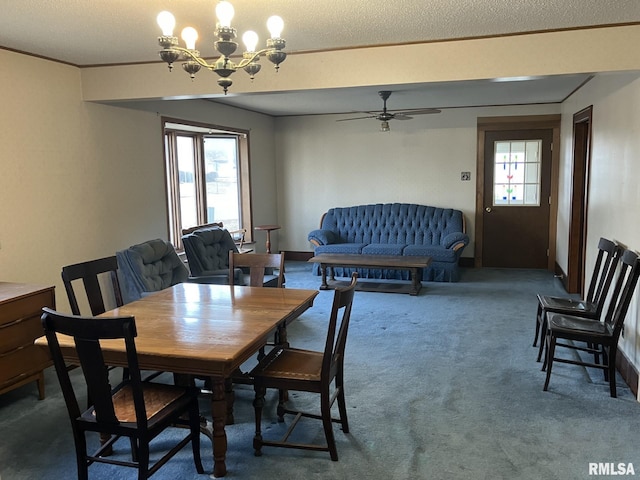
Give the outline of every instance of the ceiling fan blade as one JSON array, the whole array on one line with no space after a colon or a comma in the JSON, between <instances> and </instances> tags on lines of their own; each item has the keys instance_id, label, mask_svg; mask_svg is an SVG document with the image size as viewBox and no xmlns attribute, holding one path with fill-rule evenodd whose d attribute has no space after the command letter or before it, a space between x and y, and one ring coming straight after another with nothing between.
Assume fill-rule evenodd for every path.
<instances>
[{"instance_id":1,"label":"ceiling fan blade","mask_svg":"<svg viewBox=\"0 0 640 480\"><path fill-rule=\"evenodd\" d=\"M372 118L376 118L378 116L376 115L369 115L371 116L357 117L353 118L341 119L336 120L337 122L355 120Z\"/></svg>"},{"instance_id":2,"label":"ceiling fan blade","mask_svg":"<svg viewBox=\"0 0 640 480\"><path fill-rule=\"evenodd\" d=\"M406 115L408 116L415 115L430 114L441 113L441 109L430 108L426 108L424 109L420 109L403 111L395 113L397 119L398 114L399 115Z\"/></svg>"},{"instance_id":3,"label":"ceiling fan blade","mask_svg":"<svg viewBox=\"0 0 640 480\"><path fill-rule=\"evenodd\" d=\"M409 116L404 113L397 113L396 115L395 113L393 119L396 120L409 120L413 118L414 117Z\"/></svg>"}]
</instances>

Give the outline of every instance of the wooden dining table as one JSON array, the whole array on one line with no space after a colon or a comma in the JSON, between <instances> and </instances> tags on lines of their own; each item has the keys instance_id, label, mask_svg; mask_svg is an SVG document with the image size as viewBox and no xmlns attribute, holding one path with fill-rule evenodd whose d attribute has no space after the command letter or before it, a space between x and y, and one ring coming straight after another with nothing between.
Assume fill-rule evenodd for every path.
<instances>
[{"instance_id":1,"label":"wooden dining table","mask_svg":"<svg viewBox=\"0 0 640 480\"><path fill-rule=\"evenodd\" d=\"M318 291L286 288L268 288L188 283L182 283L104 313L103 317L134 316L137 330L136 347L141 369L210 377L212 386L211 407L212 416L213 476L221 477L227 474L225 461L227 446L225 427L230 403L225 386L229 384L233 373L271 338L276 330L284 331L284 327L312 306ZM101 341L106 363L116 366L126 366L125 347L121 340ZM72 362L77 359L72 338L61 337L60 342L65 360ZM46 339L40 338L35 343L46 346ZM280 334L281 341L286 341L286 336Z\"/></svg>"}]
</instances>

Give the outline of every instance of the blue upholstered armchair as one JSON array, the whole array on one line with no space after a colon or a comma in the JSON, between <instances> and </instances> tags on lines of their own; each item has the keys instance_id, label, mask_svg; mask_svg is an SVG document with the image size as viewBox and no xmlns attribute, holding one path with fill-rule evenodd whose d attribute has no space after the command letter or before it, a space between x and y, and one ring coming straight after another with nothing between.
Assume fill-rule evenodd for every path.
<instances>
[{"instance_id":1,"label":"blue upholstered armchair","mask_svg":"<svg viewBox=\"0 0 640 480\"><path fill-rule=\"evenodd\" d=\"M161 239L154 239L132 246L125 250L116 252L117 260L123 286L123 297L125 303L136 300L149 293L159 291L185 281L190 281L200 283L227 283L228 269L218 276L204 277L190 276L189 270L179 257L172 244Z\"/></svg>"},{"instance_id":2,"label":"blue upholstered armchair","mask_svg":"<svg viewBox=\"0 0 640 480\"><path fill-rule=\"evenodd\" d=\"M218 227L208 227L196 230L182 237L184 247L191 273L195 277L216 277L220 279L219 283L225 284L229 283L228 279L229 271L229 251L239 252L237 247L229 232L225 229ZM241 269L236 269L233 274L237 284L243 285L241 277L242 273Z\"/></svg>"}]
</instances>

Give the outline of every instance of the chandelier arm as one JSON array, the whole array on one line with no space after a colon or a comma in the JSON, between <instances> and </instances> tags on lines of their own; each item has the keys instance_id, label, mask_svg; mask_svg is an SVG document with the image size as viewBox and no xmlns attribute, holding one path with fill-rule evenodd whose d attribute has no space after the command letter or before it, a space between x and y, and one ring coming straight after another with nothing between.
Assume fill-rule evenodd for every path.
<instances>
[{"instance_id":1,"label":"chandelier arm","mask_svg":"<svg viewBox=\"0 0 640 480\"><path fill-rule=\"evenodd\" d=\"M238 68L243 68L247 65L253 62L259 57L268 53L274 50L273 48L266 48L253 53L252 56L243 58L238 64L236 64Z\"/></svg>"},{"instance_id":2,"label":"chandelier arm","mask_svg":"<svg viewBox=\"0 0 640 480\"><path fill-rule=\"evenodd\" d=\"M203 67L210 69L215 68L215 64L210 64L200 56L195 54L190 50L179 46L175 46L170 49L171 50L179 52L190 59L197 62ZM251 57L244 58L238 63L234 63L229 60L230 63L233 63L234 69L238 69L243 68L247 65L255 61L259 57L265 55L270 52L275 50L272 48L266 48L255 52L254 51Z\"/></svg>"},{"instance_id":3,"label":"chandelier arm","mask_svg":"<svg viewBox=\"0 0 640 480\"><path fill-rule=\"evenodd\" d=\"M203 67L210 69L214 68L216 64L210 64L205 60L201 56L194 53L190 50L179 46L173 46L170 50L176 51L189 58L183 58L183 60L193 60L199 64Z\"/></svg>"}]
</instances>

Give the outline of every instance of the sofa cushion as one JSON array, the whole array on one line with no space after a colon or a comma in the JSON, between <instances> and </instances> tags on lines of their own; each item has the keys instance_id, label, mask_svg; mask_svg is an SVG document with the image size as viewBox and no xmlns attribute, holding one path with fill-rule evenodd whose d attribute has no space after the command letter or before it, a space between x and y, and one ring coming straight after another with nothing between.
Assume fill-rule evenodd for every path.
<instances>
[{"instance_id":1,"label":"sofa cushion","mask_svg":"<svg viewBox=\"0 0 640 480\"><path fill-rule=\"evenodd\" d=\"M338 244L322 245L315 248L315 254L317 255L322 253L331 254L358 254L362 253L362 249L366 246L366 244L360 243L340 243Z\"/></svg>"},{"instance_id":2,"label":"sofa cushion","mask_svg":"<svg viewBox=\"0 0 640 480\"><path fill-rule=\"evenodd\" d=\"M403 251L404 256L430 256L434 262L449 262L453 263L457 262L457 254L454 250L445 248L440 245L435 245L431 246L427 245L408 245Z\"/></svg>"},{"instance_id":3,"label":"sofa cushion","mask_svg":"<svg viewBox=\"0 0 640 480\"><path fill-rule=\"evenodd\" d=\"M373 243L368 245L367 245L362 249L361 253L368 255L402 255L403 251L407 244L391 244Z\"/></svg>"}]
</instances>

